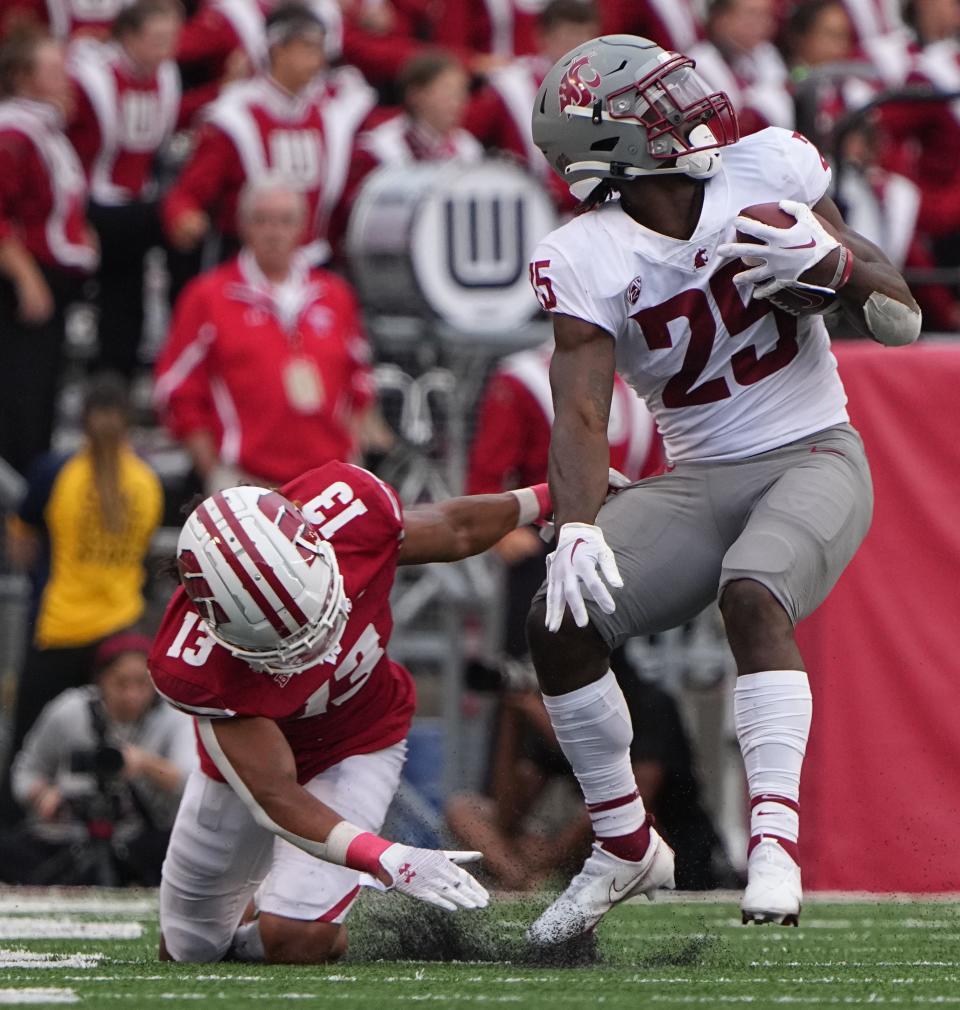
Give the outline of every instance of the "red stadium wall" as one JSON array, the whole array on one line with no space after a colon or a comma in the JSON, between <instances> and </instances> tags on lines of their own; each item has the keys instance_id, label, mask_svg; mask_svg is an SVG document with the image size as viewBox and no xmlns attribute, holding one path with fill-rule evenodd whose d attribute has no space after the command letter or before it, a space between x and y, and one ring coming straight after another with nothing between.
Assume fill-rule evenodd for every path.
<instances>
[{"instance_id":1,"label":"red stadium wall","mask_svg":"<svg viewBox=\"0 0 960 1010\"><path fill-rule=\"evenodd\" d=\"M866 343L835 347L853 422L863 436L873 474L876 499L873 525L864 544L824 606L800 627L800 639L815 698L813 726L804 768L802 838L804 883L807 888L921 892L960 891L960 345L934 343L893 350Z\"/></svg>"}]
</instances>

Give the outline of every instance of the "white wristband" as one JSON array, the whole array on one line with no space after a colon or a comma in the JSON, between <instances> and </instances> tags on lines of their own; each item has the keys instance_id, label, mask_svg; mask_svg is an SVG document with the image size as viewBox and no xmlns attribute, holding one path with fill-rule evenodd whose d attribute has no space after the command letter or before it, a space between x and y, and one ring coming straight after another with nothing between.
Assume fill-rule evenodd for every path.
<instances>
[{"instance_id":1,"label":"white wristband","mask_svg":"<svg viewBox=\"0 0 960 1010\"><path fill-rule=\"evenodd\" d=\"M335 825L328 835L324 843L326 849L324 857L326 861L340 865L346 865L347 852L350 844L360 835L364 833L364 830L343 819Z\"/></svg>"},{"instance_id":2,"label":"white wristband","mask_svg":"<svg viewBox=\"0 0 960 1010\"><path fill-rule=\"evenodd\" d=\"M519 513L517 523L517 528L533 524L540 516L540 503L532 488L511 489L509 493L518 499Z\"/></svg>"}]
</instances>

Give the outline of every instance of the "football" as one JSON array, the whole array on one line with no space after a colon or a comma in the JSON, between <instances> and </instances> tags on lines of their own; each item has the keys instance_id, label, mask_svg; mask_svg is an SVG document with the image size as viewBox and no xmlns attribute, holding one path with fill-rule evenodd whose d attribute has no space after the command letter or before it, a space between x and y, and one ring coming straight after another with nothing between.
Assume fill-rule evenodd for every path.
<instances>
[{"instance_id":1,"label":"football","mask_svg":"<svg viewBox=\"0 0 960 1010\"><path fill-rule=\"evenodd\" d=\"M768 300L778 307L796 316L823 314L836 307L837 295L800 289L783 289ZM751 218L773 227L788 229L796 223L796 219L779 207L778 203L773 202L749 206L739 211L739 216ZM820 262L801 275L799 280L809 284L818 285L829 283L833 276L839 260L840 250L835 248ZM762 244L755 237L738 230L736 236L737 242ZM827 232L835 238L839 238L835 228L819 214L815 216ZM762 261L743 256L743 261L748 267L757 265Z\"/></svg>"}]
</instances>

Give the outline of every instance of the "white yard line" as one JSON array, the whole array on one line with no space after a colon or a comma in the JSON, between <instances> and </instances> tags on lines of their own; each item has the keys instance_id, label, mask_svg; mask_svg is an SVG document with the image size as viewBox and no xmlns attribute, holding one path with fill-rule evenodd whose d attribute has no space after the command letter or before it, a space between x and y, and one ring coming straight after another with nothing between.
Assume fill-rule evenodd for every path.
<instances>
[{"instance_id":1,"label":"white yard line","mask_svg":"<svg viewBox=\"0 0 960 1010\"><path fill-rule=\"evenodd\" d=\"M121 891L78 888L34 888L0 887L0 913L31 913L35 914L54 913L81 913L105 915L152 915L158 912L158 891L150 889L136 889L127 894Z\"/></svg>"},{"instance_id":2,"label":"white yard line","mask_svg":"<svg viewBox=\"0 0 960 1010\"><path fill-rule=\"evenodd\" d=\"M43 969L84 969L98 967L105 954L99 953L86 954L77 952L73 954L41 953L18 949L0 949L0 969L18 968Z\"/></svg>"},{"instance_id":3,"label":"white yard line","mask_svg":"<svg viewBox=\"0 0 960 1010\"><path fill-rule=\"evenodd\" d=\"M960 892L934 893L879 893L856 891L804 891L804 904L872 904L879 905L921 903L938 903L943 904L960 903ZM678 904L700 904L711 905L740 902L742 891L718 890L702 892L657 891L656 898L657 903ZM646 904L646 899L642 896L626 900L625 904ZM515 895L497 895L498 899ZM518 899L524 898L523 894L517 894Z\"/></svg>"},{"instance_id":4,"label":"white yard line","mask_svg":"<svg viewBox=\"0 0 960 1010\"><path fill-rule=\"evenodd\" d=\"M750 967L772 967L780 969L795 968L807 969L812 967L823 968L845 968L904 967L960 968L960 961L935 961L927 960L905 961L874 961L864 962L844 960L840 961L779 961L766 960L750 962Z\"/></svg>"},{"instance_id":5,"label":"white yard line","mask_svg":"<svg viewBox=\"0 0 960 1010\"><path fill-rule=\"evenodd\" d=\"M0 1004L8 1005L13 1004L63 1004L79 1002L79 998L73 989L57 988L35 988L17 989L5 988L0 990Z\"/></svg>"},{"instance_id":6,"label":"white yard line","mask_svg":"<svg viewBox=\"0 0 960 1010\"><path fill-rule=\"evenodd\" d=\"M54 918L46 918L26 916L11 916L0 921L0 939L28 940L47 939L137 939L142 936L144 927L138 922L104 921L87 922L68 917Z\"/></svg>"},{"instance_id":7,"label":"white yard line","mask_svg":"<svg viewBox=\"0 0 960 1010\"><path fill-rule=\"evenodd\" d=\"M922 1005L935 1005L960 1004L960 996L929 996L889 997L874 993L869 993L863 996L841 996L745 995L679 995L675 996L651 994L645 997L652 1003L673 1005L677 1004L690 1005L695 1004L718 1005L730 1004L789 1005L811 1005L815 1006L834 1005L886 1004L915 1006Z\"/></svg>"},{"instance_id":8,"label":"white yard line","mask_svg":"<svg viewBox=\"0 0 960 1010\"><path fill-rule=\"evenodd\" d=\"M158 891L142 888L123 895L109 889L69 889L0 887L0 913L62 913L67 912L118 915L152 915L158 911ZM892 893L886 894L852 891L807 891L804 897L807 905L836 903L878 905L914 903L960 904L960 892L940 893ZM726 890L702 892L681 892L661 891L657 893L657 901L670 904L694 904L715 905L738 902L742 896L741 891ZM529 900L529 894L501 891L494 894L496 901ZM505 926L526 927L526 922L504 922ZM646 898L634 898L626 902L646 904Z\"/></svg>"}]
</instances>

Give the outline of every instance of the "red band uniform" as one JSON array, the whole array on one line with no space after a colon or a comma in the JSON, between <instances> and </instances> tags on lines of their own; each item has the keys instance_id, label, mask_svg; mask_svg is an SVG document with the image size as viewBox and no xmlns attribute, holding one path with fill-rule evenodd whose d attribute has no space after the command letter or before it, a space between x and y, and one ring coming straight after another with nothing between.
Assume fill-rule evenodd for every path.
<instances>
[{"instance_id":1,"label":"red band uniform","mask_svg":"<svg viewBox=\"0 0 960 1010\"><path fill-rule=\"evenodd\" d=\"M178 71L173 61L165 61L155 73L143 73L118 44L86 40L76 43L70 51L70 72L76 86L76 108L67 131L86 172L90 191L89 218L97 231L102 251L98 300L99 366L128 375L134 370L143 324L143 260L148 249L163 243L153 170L158 151L168 142L177 125L181 97Z\"/></svg>"},{"instance_id":2,"label":"red band uniform","mask_svg":"<svg viewBox=\"0 0 960 1010\"><path fill-rule=\"evenodd\" d=\"M4 278L0 280L0 406L0 456L24 473L31 460L49 448L64 337L64 308L79 296L82 278L96 268L98 257L94 238L87 225L84 211L87 195L83 173L75 151L64 134L61 116L51 104L15 97L0 102L0 241L15 235L36 262L55 300L53 316L38 325L26 325L20 318L16 288Z\"/></svg>"},{"instance_id":3,"label":"red band uniform","mask_svg":"<svg viewBox=\"0 0 960 1010\"><path fill-rule=\"evenodd\" d=\"M352 67L329 72L316 87L299 96L289 94L266 75L232 86L207 108L193 155L163 203L163 216L168 232L179 215L188 210L216 211L216 226L228 249L237 247L236 209L239 193L246 181L279 172L302 192L308 201L308 225L302 240L311 263L326 263L330 251L327 239L328 219L345 186L354 134L375 102L375 94Z\"/></svg>"}]
</instances>

